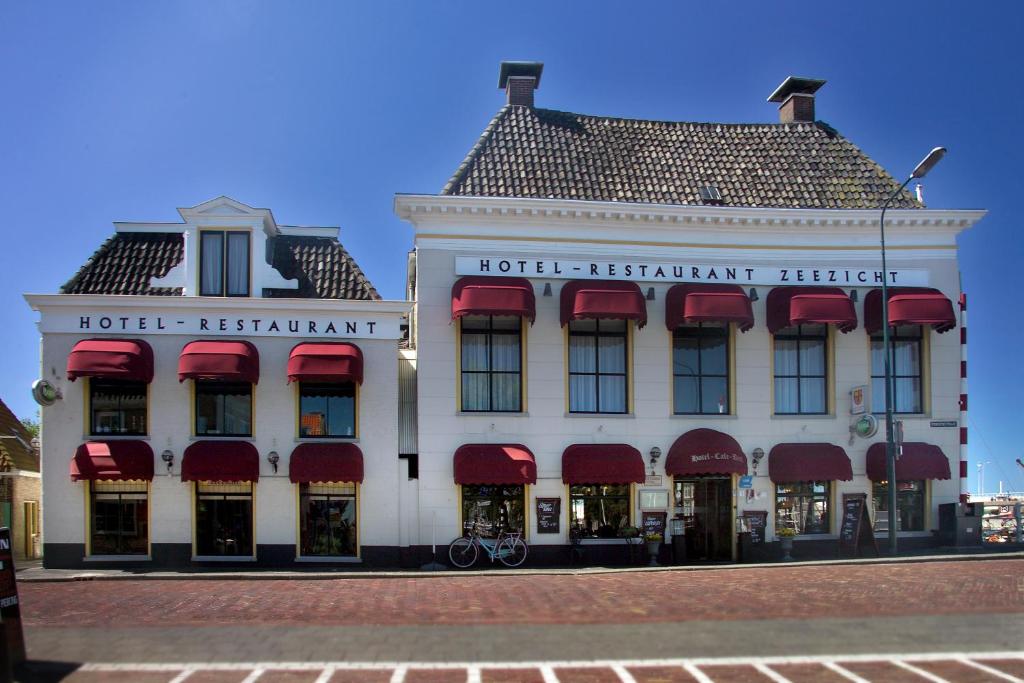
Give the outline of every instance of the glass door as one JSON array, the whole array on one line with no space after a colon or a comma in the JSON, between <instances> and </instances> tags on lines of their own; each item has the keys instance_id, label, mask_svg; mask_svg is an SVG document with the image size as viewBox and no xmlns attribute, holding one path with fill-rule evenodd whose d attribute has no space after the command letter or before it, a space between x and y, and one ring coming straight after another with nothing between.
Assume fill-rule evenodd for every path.
<instances>
[{"instance_id":1,"label":"glass door","mask_svg":"<svg viewBox=\"0 0 1024 683\"><path fill-rule=\"evenodd\" d=\"M732 559L731 525L732 513L731 477L698 477L689 479L676 479L674 483L677 513L681 513L685 521L687 558L694 561L727 561Z\"/></svg>"}]
</instances>

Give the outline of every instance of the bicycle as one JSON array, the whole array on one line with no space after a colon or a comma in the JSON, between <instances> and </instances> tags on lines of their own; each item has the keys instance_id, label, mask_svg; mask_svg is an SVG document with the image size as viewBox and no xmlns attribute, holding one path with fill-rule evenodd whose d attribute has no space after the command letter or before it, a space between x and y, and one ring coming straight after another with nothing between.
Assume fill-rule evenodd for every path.
<instances>
[{"instance_id":1,"label":"bicycle","mask_svg":"<svg viewBox=\"0 0 1024 683\"><path fill-rule=\"evenodd\" d=\"M481 547L486 552L492 564L496 558L503 564L509 567L518 567L524 562L528 553L528 545L523 541L521 532L507 533L500 529L497 537L493 539L484 538L479 534L478 525L474 524L468 535L457 538L449 546L449 558L454 566L461 568L467 568L471 566L478 560Z\"/></svg>"}]
</instances>

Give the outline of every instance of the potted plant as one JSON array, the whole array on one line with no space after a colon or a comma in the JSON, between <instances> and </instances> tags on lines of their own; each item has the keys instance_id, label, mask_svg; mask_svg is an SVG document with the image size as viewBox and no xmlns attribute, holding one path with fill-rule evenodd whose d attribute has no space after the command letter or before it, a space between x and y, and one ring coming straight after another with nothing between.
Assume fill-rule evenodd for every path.
<instances>
[{"instance_id":1,"label":"potted plant","mask_svg":"<svg viewBox=\"0 0 1024 683\"><path fill-rule=\"evenodd\" d=\"M648 554L650 558L650 566L657 566L657 558L663 538L662 533L647 533L644 537Z\"/></svg>"},{"instance_id":2,"label":"potted plant","mask_svg":"<svg viewBox=\"0 0 1024 683\"><path fill-rule=\"evenodd\" d=\"M791 552L793 548L793 538L797 535L797 531L792 528L786 527L777 530L776 534L780 541L782 549L784 553L783 561L790 561L794 558L791 557Z\"/></svg>"},{"instance_id":3,"label":"potted plant","mask_svg":"<svg viewBox=\"0 0 1024 683\"><path fill-rule=\"evenodd\" d=\"M618 536L625 539L628 544L639 543L640 530L634 526L624 526L618 531Z\"/></svg>"}]
</instances>

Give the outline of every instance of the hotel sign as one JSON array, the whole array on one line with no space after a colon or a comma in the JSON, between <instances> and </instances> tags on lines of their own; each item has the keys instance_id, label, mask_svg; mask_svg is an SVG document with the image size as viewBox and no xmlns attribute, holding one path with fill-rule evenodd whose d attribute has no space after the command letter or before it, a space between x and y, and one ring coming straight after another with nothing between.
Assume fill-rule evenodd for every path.
<instances>
[{"instance_id":1,"label":"hotel sign","mask_svg":"<svg viewBox=\"0 0 1024 683\"><path fill-rule=\"evenodd\" d=\"M882 283L882 273L878 268L865 266L803 265L754 266L741 263L717 264L674 263L627 260L603 261L585 261L554 259L527 259L496 256L456 256L456 275L515 276L548 279L594 279L660 282L675 282L727 283L747 285L816 285L846 287L873 287ZM928 286L928 271L921 269L893 269L888 271L888 284L899 286Z\"/></svg>"}]
</instances>

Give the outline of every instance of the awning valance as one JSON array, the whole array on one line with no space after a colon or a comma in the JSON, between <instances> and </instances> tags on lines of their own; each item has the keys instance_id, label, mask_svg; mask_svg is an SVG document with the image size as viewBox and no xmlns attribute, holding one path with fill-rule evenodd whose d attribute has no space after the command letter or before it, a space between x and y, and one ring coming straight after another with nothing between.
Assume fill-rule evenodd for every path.
<instances>
[{"instance_id":1,"label":"awning valance","mask_svg":"<svg viewBox=\"0 0 1024 683\"><path fill-rule=\"evenodd\" d=\"M565 449L562 456L562 472L563 482L567 484L616 484L643 483L646 477L643 459L639 451L635 448L626 444L574 444Z\"/></svg>"},{"instance_id":2,"label":"awning valance","mask_svg":"<svg viewBox=\"0 0 1024 683\"><path fill-rule=\"evenodd\" d=\"M684 323L707 322L729 323L734 321L743 333L753 327L754 319L750 299L740 286L728 284L679 284L671 287L666 294L666 327L672 331Z\"/></svg>"},{"instance_id":3,"label":"awning valance","mask_svg":"<svg viewBox=\"0 0 1024 683\"><path fill-rule=\"evenodd\" d=\"M288 381L337 382L354 382L361 385L363 378L363 356L360 348L354 344L339 342L319 342L315 343L300 343L293 348L290 354L287 367Z\"/></svg>"},{"instance_id":4,"label":"awning valance","mask_svg":"<svg viewBox=\"0 0 1024 683\"><path fill-rule=\"evenodd\" d=\"M361 483L364 477L363 456L358 446L351 443L304 443L295 448L292 452L289 463L289 477L292 483L340 482L350 482Z\"/></svg>"},{"instance_id":5,"label":"awning valance","mask_svg":"<svg viewBox=\"0 0 1024 683\"><path fill-rule=\"evenodd\" d=\"M646 302L638 285L634 282L597 280L577 280L568 282L562 287L560 295L560 324L564 326L572 320L585 319L623 319L636 321L638 327L643 327L647 320Z\"/></svg>"},{"instance_id":6,"label":"awning valance","mask_svg":"<svg viewBox=\"0 0 1024 683\"><path fill-rule=\"evenodd\" d=\"M852 479L852 469L850 461L843 448L829 443L782 443L773 447L769 454L769 476L772 481L778 483L839 480L848 481Z\"/></svg>"},{"instance_id":7,"label":"awning valance","mask_svg":"<svg viewBox=\"0 0 1024 683\"><path fill-rule=\"evenodd\" d=\"M527 279L512 277L465 276L461 278L453 285L451 295L452 301L451 314L453 320L466 315L501 315L522 317L529 319L531 323L535 320L535 297L533 287Z\"/></svg>"},{"instance_id":8,"label":"awning valance","mask_svg":"<svg viewBox=\"0 0 1024 683\"><path fill-rule=\"evenodd\" d=\"M153 352L149 344L142 340L124 339L88 339L77 342L69 355L67 363L67 377L71 382L80 377L100 377L149 383L153 380L154 368Z\"/></svg>"},{"instance_id":9,"label":"awning valance","mask_svg":"<svg viewBox=\"0 0 1024 683\"><path fill-rule=\"evenodd\" d=\"M954 329L956 325L956 318L951 301L936 289L895 287L889 289L889 320L891 326L906 325L931 325L937 332L941 333ZM864 316L865 328L868 334L876 334L882 330L882 289L873 289L866 294L864 304Z\"/></svg>"},{"instance_id":10,"label":"awning valance","mask_svg":"<svg viewBox=\"0 0 1024 683\"><path fill-rule=\"evenodd\" d=\"M454 478L456 484L492 484L499 485L532 484L536 483L536 464L533 454L525 446L518 444L467 444L458 448L454 455Z\"/></svg>"},{"instance_id":11,"label":"awning valance","mask_svg":"<svg viewBox=\"0 0 1024 683\"><path fill-rule=\"evenodd\" d=\"M896 481L905 480L938 479L947 480L951 478L951 471L948 458L938 446L922 442L904 442L901 456L896 459ZM875 443L868 448L866 459L866 470L868 478L873 481L887 481L886 443Z\"/></svg>"},{"instance_id":12,"label":"awning valance","mask_svg":"<svg viewBox=\"0 0 1024 683\"><path fill-rule=\"evenodd\" d=\"M205 379L259 383L259 354L254 345L247 341L235 341L217 340L215 341L194 341L185 345L179 358L179 381L190 379Z\"/></svg>"},{"instance_id":13,"label":"awning valance","mask_svg":"<svg viewBox=\"0 0 1024 683\"><path fill-rule=\"evenodd\" d=\"M70 476L73 481L90 480L112 480L116 481L137 480L152 481L154 474L154 455L149 445L143 440L111 440L107 441L91 441L81 444L77 449L70 463Z\"/></svg>"},{"instance_id":14,"label":"awning valance","mask_svg":"<svg viewBox=\"0 0 1024 683\"><path fill-rule=\"evenodd\" d=\"M684 433L671 446L665 464L666 474L673 476L747 474L747 459L740 446L733 437L713 429L699 428Z\"/></svg>"},{"instance_id":15,"label":"awning valance","mask_svg":"<svg viewBox=\"0 0 1024 683\"><path fill-rule=\"evenodd\" d=\"M831 287L776 287L771 290L767 298L767 322L769 331L773 334L786 327L802 324L834 324L842 333L850 332L857 327L857 317L853 302L842 289Z\"/></svg>"},{"instance_id":16,"label":"awning valance","mask_svg":"<svg viewBox=\"0 0 1024 683\"><path fill-rule=\"evenodd\" d=\"M204 440L195 442L185 449L181 467L181 481L255 482L259 480L259 453L253 444L245 441L229 440Z\"/></svg>"}]
</instances>

